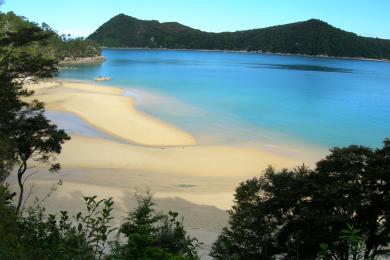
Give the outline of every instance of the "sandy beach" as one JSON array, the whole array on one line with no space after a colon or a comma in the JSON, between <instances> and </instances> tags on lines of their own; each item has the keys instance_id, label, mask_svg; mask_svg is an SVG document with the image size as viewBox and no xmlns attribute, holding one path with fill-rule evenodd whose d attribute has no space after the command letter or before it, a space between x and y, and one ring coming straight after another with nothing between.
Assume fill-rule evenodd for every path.
<instances>
[{"instance_id":1,"label":"sandy beach","mask_svg":"<svg viewBox=\"0 0 390 260\"><path fill-rule=\"evenodd\" d=\"M282 153L250 146L214 145L199 145L191 134L138 110L132 98L123 96L124 89L77 82L51 81L27 86L35 91L33 98L45 102L48 111L73 114L95 129L112 138L102 138L75 133L71 134L72 139L63 146L63 152L57 157L62 166L61 173L53 175L47 172L42 165L36 165L40 172L31 178L32 190L28 203L32 202L34 196L43 196L60 177L64 184L45 202L48 209L62 208L74 211L81 207L81 197L87 195L97 195L101 197L114 197L116 204L116 213L122 220L127 211L136 205L133 194L137 190L149 189L154 193L159 210L175 210L180 212L184 217L186 227L207 245L211 244L227 221L227 214L225 210L232 206L234 190L242 181L255 176L259 176L269 164L277 168L292 167L305 163L311 166L318 155L311 155L304 158L291 157L288 152Z\"/></svg>"},{"instance_id":2,"label":"sandy beach","mask_svg":"<svg viewBox=\"0 0 390 260\"><path fill-rule=\"evenodd\" d=\"M38 85L35 98L45 102L48 110L73 113L100 130L129 142L144 145L161 145L165 146L192 145L196 143L194 138L190 135L174 127L160 121L136 110L134 105L134 101L130 98L121 96L123 90L117 88L113 88L93 86L81 83L65 83L47 82ZM29 87L34 89L34 85Z\"/></svg>"}]
</instances>

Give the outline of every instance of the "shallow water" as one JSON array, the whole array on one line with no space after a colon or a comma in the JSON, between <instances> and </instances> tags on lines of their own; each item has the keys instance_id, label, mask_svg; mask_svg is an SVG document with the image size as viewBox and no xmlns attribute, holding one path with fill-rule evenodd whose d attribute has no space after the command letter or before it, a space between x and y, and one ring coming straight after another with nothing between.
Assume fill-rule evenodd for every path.
<instances>
[{"instance_id":1,"label":"shallow water","mask_svg":"<svg viewBox=\"0 0 390 260\"><path fill-rule=\"evenodd\" d=\"M65 130L69 134L77 134L86 136L99 138L118 141L118 139L111 136L97 129L85 122L77 116L71 113L58 112L52 111L46 111L45 113L46 117L61 128Z\"/></svg>"},{"instance_id":2,"label":"shallow water","mask_svg":"<svg viewBox=\"0 0 390 260\"><path fill-rule=\"evenodd\" d=\"M102 53L108 60L101 65L79 66L75 69L64 69L59 72L59 78L82 80L90 80L99 76L108 76L114 80L98 84L118 86L129 88L127 95L135 96L139 108L162 119L170 122L194 134L201 143L260 143L270 145L277 145L289 141L323 147L327 147L354 143L373 146L379 146L385 137L390 137L390 63L369 61L274 55L220 52L145 50L119 50L107 49Z\"/></svg>"}]
</instances>

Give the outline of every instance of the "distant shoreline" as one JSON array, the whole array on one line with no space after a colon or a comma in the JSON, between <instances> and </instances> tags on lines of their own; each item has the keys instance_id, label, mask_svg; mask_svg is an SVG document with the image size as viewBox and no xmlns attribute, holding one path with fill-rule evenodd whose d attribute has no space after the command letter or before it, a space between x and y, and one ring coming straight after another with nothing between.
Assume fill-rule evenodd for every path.
<instances>
[{"instance_id":1,"label":"distant shoreline","mask_svg":"<svg viewBox=\"0 0 390 260\"><path fill-rule=\"evenodd\" d=\"M265 52L257 51L235 50L230 50L208 49L180 49L158 48L136 47L104 47L103 45L102 49L129 50L147 50L170 51L188 51L211 52L221 52L232 53L255 54L275 55L284 56L288 56L307 57L320 58L331 59L354 60L367 61L386 62L390 62L390 59L379 59L359 57L342 57L338 56L318 55L301 54L287 53L281 53Z\"/></svg>"},{"instance_id":2,"label":"distant shoreline","mask_svg":"<svg viewBox=\"0 0 390 260\"><path fill-rule=\"evenodd\" d=\"M100 55L101 56L87 57L81 57L73 58L67 57L59 62L60 65L69 65L88 64L98 64L102 63L106 60L105 57Z\"/></svg>"}]
</instances>

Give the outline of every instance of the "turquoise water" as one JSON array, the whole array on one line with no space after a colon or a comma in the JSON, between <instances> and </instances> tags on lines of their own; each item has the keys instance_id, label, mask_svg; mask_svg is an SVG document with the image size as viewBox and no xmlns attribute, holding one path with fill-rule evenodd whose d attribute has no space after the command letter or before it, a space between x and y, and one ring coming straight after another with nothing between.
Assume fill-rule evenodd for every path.
<instances>
[{"instance_id":1,"label":"turquoise water","mask_svg":"<svg viewBox=\"0 0 390 260\"><path fill-rule=\"evenodd\" d=\"M98 76L108 76L114 80L102 84L124 87L129 89L127 94L136 97L139 108L162 119L170 122L192 133L203 143L214 142L250 143L255 142L266 142L270 144L283 140L289 140L324 147L347 145L353 143L374 146L379 146L385 137L390 137L390 63L384 62L259 54L189 51L137 50L119 50L107 49L102 53L108 60L101 65L79 66L75 69L62 69L59 74L60 78L88 81Z\"/></svg>"}]
</instances>

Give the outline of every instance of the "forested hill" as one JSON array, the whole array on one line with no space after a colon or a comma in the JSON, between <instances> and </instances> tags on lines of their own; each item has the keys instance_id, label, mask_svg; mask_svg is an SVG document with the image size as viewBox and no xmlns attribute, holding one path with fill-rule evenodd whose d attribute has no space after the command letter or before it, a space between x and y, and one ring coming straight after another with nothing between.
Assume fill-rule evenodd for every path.
<instances>
[{"instance_id":1,"label":"forested hill","mask_svg":"<svg viewBox=\"0 0 390 260\"><path fill-rule=\"evenodd\" d=\"M46 48L47 55L52 56L57 60L61 62L67 59L76 59L100 57L101 53L101 49L100 45L93 41L80 38L71 38L70 35L60 35L46 23L39 25L22 16L19 16L12 12L4 13L0 12L0 42L2 41L6 42L7 35L20 31L22 27L26 32L26 34L31 34L34 32L42 30L49 36L45 45L42 45L41 48Z\"/></svg>"},{"instance_id":2,"label":"forested hill","mask_svg":"<svg viewBox=\"0 0 390 260\"><path fill-rule=\"evenodd\" d=\"M184 49L234 50L241 50L280 53L333 56L342 57L359 57L379 59L390 59L390 40L386 40L359 36L353 33L344 31L319 20L313 19L307 21L259 29L232 32L212 33L200 31L175 22L161 23L157 21L140 20L126 15L121 14L111 18L87 38L93 40L106 47L130 47L153 48Z\"/></svg>"}]
</instances>

